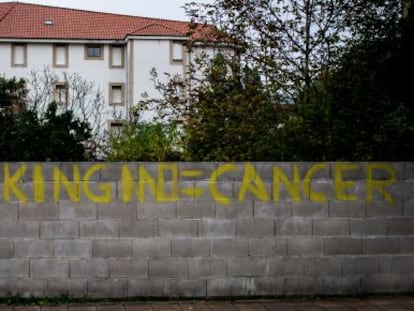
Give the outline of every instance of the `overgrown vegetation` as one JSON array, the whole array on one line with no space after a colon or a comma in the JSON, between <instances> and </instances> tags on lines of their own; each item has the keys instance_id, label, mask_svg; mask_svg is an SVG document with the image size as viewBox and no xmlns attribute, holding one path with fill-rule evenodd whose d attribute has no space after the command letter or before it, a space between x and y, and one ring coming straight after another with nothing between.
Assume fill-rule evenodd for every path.
<instances>
[{"instance_id":1,"label":"overgrown vegetation","mask_svg":"<svg viewBox=\"0 0 414 311\"><path fill-rule=\"evenodd\" d=\"M233 53L225 46L213 60L200 57L185 77L176 76L164 84L154 75L156 86L162 95L162 99L147 99L140 103L142 107L155 109L160 118L180 123L185 134L183 142L184 159L198 161L206 160L215 161L265 160L330 161L340 160L357 161L397 161L414 160L414 117L409 78L413 71L413 14L408 0L377 1L373 2L359 1L243 1L217 0L210 4L188 4L187 11L195 22L194 30L200 29L200 22L219 26L218 35L231 45ZM196 51L198 42L189 47Z\"/></svg>"},{"instance_id":2,"label":"overgrown vegetation","mask_svg":"<svg viewBox=\"0 0 414 311\"><path fill-rule=\"evenodd\" d=\"M44 112L40 113L36 110L26 106L27 100L27 93L25 81L0 77L0 161L78 161L90 159L91 155L85 145L87 141L91 138L91 130L88 123L81 121L74 116L72 111L66 110L60 113L55 102L51 102Z\"/></svg>"},{"instance_id":3,"label":"overgrown vegetation","mask_svg":"<svg viewBox=\"0 0 414 311\"><path fill-rule=\"evenodd\" d=\"M185 74L172 77L166 82L153 71L153 80L162 98L145 98L134 108L135 112L142 110L154 110L157 117L153 123L144 122L131 116L132 122L110 137L106 154L108 160L119 161L334 161L414 161L414 109L410 78L414 70L414 18L412 0L381 0L368 2L364 0L266 0L250 1L216 0L209 4L188 3L186 9L194 24L193 31L198 31L206 24L218 26L216 36L222 43L214 47L215 58L200 54ZM102 127L102 118L91 119L98 122L88 126L85 121L102 114L102 98L99 93L88 103L86 97L73 96L68 110L62 114L51 101L50 86L53 76L45 73L44 80L37 75L32 75L32 85L40 81L45 87L31 97L34 109L23 110L19 109L27 97L23 81L3 78L0 82L1 117L0 130L0 155L2 160L80 160L103 156L103 140L97 139L97 134ZM76 76L66 76L67 84L79 92L73 94L89 94L93 87ZM188 49L197 55L204 42L190 42Z\"/></svg>"}]
</instances>

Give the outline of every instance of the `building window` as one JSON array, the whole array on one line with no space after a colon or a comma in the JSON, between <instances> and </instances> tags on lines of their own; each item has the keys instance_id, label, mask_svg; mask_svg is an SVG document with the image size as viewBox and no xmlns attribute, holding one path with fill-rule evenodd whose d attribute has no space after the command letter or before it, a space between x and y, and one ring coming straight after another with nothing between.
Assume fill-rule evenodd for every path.
<instances>
[{"instance_id":1,"label":"building window","mask_svg":"<svg viewBox=\"0 0 414 311\"><path fill-rule=\"evenodd\" d=\"M54 45L53 48L53 66L59 68L64 68L68 67L68 46L66 45Z\"/></svg>"},{"instance_id":2,"label":"building window","mask_svg":"<svg viewBox=\"0 0 414 311\"><path fill-rule=\"evenodd\" d=\"M92 60L102 60L104 57L104 50L102 45L86 45L85 48L85 59Z\"/></svg>"},{"instance_id":3,"label":"building window","mask_svg":"<svg viewBox=\"0 0 414 311\"><path fill-rule=\"evenodd\" d=\"M124 47L122 46L111 46L110 49L110 68L124 68Z\"/></svg>"},{"instance_id":4,"label":"building window","mask_svg":"<svg viewBox=\"0 0 414 311\"><path fill-rule=\"evenodd\" d=\"M122 129L125 124L125 121L121 120L109 120L108 123L108 131L110 135L117 135L121 134Z\"/></svg>"},{"instance_id":5,"label":"building window","mask_svg":"<svg viewBox=\"0 0 414 311\"><path fill-rule=\"evenodd\" d=\"M109 104L112 105L124 105L124 84L122 83L111 83L109 86Z\"/></svg>"},{"instance_id":6,"label":"building window","mask_svg":"<svg viewBox=\"0 0 414 311\"><path fill-rule=\"evenodd\" d=\"M58 106L65 106L66 108L68 101L68 88L66 83L55 83L54 85L53 96L54 103L55 101Z\"/></svg>"},{"instance_id":7,"label":"building window","mask_svg":"<svg viewBox=\"0 0 414 311\"><path fill-rule=\"evenodd\" d=\"M11 63L13 67L26 67L27 65L27 45L23 44L13 44L11 48L12 48L11 55Z\"/></svg>"},{"instance_id":8,"label":"building window","mask_svg":"<svg viewBox=\"0 0 414 311\"><path fill-rule=\"evenodd\" d=\"M183 51L183 47L182 43L172 41L170 44L170 60L171 64L182 64L183 60L184 53Z\"/></svg>"}]
</instances>

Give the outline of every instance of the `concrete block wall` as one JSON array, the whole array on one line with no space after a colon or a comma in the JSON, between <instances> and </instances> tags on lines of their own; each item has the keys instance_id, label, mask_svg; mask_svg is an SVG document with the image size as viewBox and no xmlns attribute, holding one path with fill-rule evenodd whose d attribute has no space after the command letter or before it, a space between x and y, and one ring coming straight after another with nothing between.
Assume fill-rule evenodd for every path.
<instances>
[{"instance_id":1,"label":"concrete block wall","mask_svg":"<svg viewBox=\"0 0 414 311\"><path fill-rule=\"evenodd\" d=\"M257 296L306 295L347 295L377 293L414 293L414 163L0 163L0 297L17 294L24 296L52 297L64 294L76 297L178 297Z\"/></svg>"}]
</instances>

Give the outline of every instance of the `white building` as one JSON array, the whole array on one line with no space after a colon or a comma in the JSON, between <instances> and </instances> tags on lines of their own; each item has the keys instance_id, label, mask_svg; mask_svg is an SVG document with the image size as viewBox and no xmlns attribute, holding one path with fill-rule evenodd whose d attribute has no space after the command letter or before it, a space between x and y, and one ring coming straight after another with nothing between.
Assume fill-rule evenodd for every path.
<instances>
[{"instance_id":1,"label":"white building","mask_svg":"<svg viewBox=\"0 0 414 311\"><path fill-rule=\"evenodd\" d=\"M119 126L119 122L113 119L114 112L123 118L128 118L129 108L140 100L142 94L146 92L151 96L158 96L150 79L150 70L155 67L159 73L182 74L192 56L184 44L192 39L210 40L205 30L199 32L190 39L188 22L85 11L15 2L0 3L0 73L6 76L29 79L32 71L41 71L46 67L56 74L57 79L53 83L51 94L63 106L68 99L68 91L64 78L65 74L77 73L87 81L91 81L101 89L106 107L105 122L109 129Z\"/></svg>"}]
</instances>

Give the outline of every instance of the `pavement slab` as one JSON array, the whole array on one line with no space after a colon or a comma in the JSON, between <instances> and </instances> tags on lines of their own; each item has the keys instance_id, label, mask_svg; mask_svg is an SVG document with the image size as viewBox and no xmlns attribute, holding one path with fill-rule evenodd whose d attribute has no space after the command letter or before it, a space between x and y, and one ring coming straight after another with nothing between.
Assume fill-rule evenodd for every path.
<instances>
[{"instance_id":1,"label":"pavement slab","mask_svg":"<svg viewBox=\"0 0 414 311\"><path fill-rule=\"evenodd\" d=\"M262 300L222 301L175 301L171 302L163 301L140 302L96 303L74 304L54 306L15 305L17 306L0 305L0 311L414 311L414 296L376 296L372 297L350 298L345 297L333 298L295 299Z\"/></svg>"}]
</instances>

